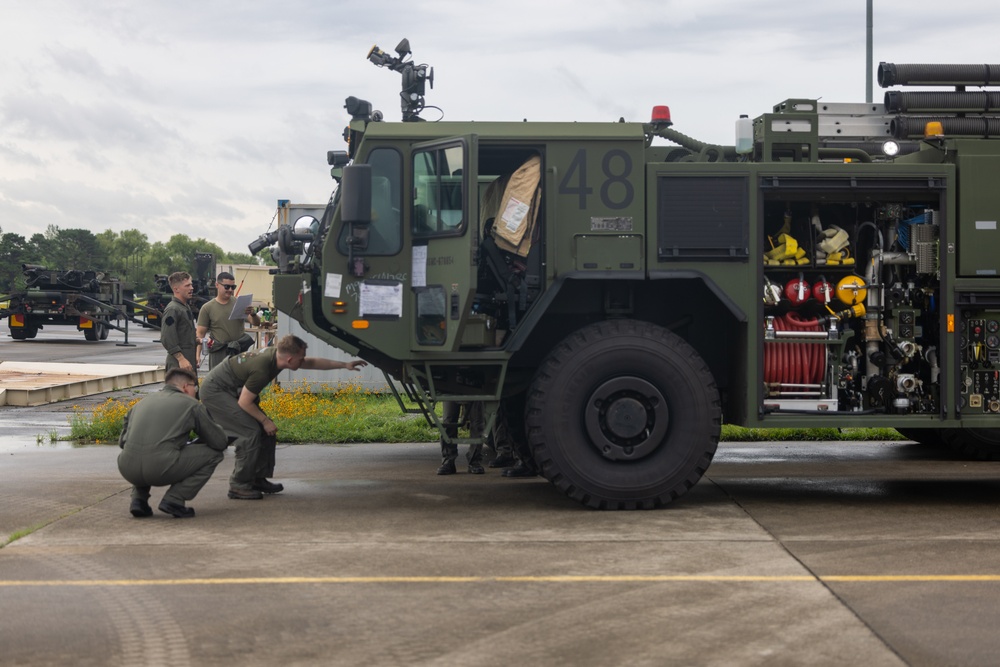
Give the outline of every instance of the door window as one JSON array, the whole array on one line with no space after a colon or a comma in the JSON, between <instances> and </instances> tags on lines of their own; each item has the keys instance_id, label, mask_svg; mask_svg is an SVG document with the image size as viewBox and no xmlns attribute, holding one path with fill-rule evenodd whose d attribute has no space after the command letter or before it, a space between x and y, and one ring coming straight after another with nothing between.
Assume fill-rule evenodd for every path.
<instances>
[{"instance_id":1,"label":"door window","mask_svg":"<svg viewBox=\"0 0 1000 667\"><path fill-rule=\"evenodd\" d=\"M413 158L413 234L418 237L462 235L465 229L465 194L463 182L464 152L461 145L415 152Z\"/></svg>"}]
</instances>

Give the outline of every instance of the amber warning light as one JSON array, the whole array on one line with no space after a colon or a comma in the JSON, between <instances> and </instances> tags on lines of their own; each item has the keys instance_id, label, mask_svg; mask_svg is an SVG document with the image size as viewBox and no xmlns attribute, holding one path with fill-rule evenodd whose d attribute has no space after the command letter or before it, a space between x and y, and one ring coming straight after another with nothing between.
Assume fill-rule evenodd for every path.
<instances>
[{"instance_id":1,"label":"amber warning light","mask_svg":"<svg viewBox=\"0 0 1000 667\"><path fill-rule=\"evenodd\" d=\"M659 105L653 107L651 117L651 122L656 123L664 124L668 126L672 124L669 107L667 106Z\"/></svg>"}]
</instances>

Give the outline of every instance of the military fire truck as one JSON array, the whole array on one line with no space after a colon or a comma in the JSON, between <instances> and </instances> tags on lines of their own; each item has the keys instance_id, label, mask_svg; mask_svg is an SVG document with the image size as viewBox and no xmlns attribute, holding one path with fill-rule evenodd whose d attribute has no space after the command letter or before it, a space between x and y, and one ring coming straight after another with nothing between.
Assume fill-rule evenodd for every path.
<instances>
[{"instance_id":1,"label":"military fire truck","mask_svg":"<svg viewBox=\"0 0 1000 667\"><path fill-rule=\"evenodd\" d=\"M1000 116L1000 65L878 65L878 82L891 90L879 104L833 104L810 99L788 99L758 117L737 120L737 141L731 146L706 144L674 130L666 107L655 107L649 122L418 122L433 69L413 62L405 39L392 56L375 46L368 59L401 74L403 122L389 122L365 100L347 98L349 150L327 155L339 187L320 220L309 218L251 244L252 252L273 241L281 269L274 282L276 306L314 335L385 370L439 427L433 406L443 400L482 402L489 422L500 418L526 443L541 474L579 503L600 509L652 508L668 503L694 485L713 461L722 423L759 427L893 427L921 442L946 445L975 458L998 458L1000 440Z\"/></svg>"}]
</instances>

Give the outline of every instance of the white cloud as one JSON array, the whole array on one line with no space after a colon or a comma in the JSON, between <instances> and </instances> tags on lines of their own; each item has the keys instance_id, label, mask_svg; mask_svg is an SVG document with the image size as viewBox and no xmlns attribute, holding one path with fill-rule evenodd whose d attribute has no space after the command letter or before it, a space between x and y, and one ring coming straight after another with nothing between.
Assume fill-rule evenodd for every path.
<instances>
[{"instance_id":1,"label":"white cloud","mask_svg":"<svg viewBox=\"0 0 1000 667\"><path fill-rule=\"evenodd\" d=\"M129 0L38 0L32 3L5 3L0 32L0 227L27 237L51 224L96 230L138 228L158 242L179 231L240 252L269 225L277 199L325 202L332 186L325 161L326 150L343 148L344 98L351 94L369 100L391 120L399 119L399 74L374 68L364 57L374 42L390 53L403 36L410 40L415 60L435 68L435 85L426 102L442 108L447 120L645 120L653 104L670 104L678 131L718 144L732 141L733 121L741 112L755 117L788 97L820 97L830 102L865 100L865 2L789 4L786 0L619 0L510 1L495 6L456 0L413 2L385 0L358 12L341 3L309 0L136 3ZM945 7L927 0L879 0L875 5L875 62L989 62L1000 23L1000 6L971 0L954 0Z\"/></svg>"}]
</instances>

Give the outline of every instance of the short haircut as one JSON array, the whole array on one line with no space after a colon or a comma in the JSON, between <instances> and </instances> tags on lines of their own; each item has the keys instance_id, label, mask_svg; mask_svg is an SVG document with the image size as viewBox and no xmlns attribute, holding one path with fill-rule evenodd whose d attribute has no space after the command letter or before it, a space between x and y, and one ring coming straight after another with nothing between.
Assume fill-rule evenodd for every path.
<instances>
[{"instance_id":1,"label":"short haircut","mask_svg":"<svg viewBox=\"0 0 1000 667\"><path fill-rule=\"evenodd\" d=\"M165 379L165 383L179 388L183 385L189 382L197 384L197 377L194 372L184 368L175 367L166 372Z\"/></svg>"},{"instance_id":2,"label":"short haircut","mask_svg":"<svg viewBox=\"0 0 1000 667\"><path fill-rule=\"evenodd\" d=\"M277 344L277 351L285 355L296 354L305 354L307 347L306 342L300 338L292 334L288 334L280 339Z\"/></svg>"},{"instance_id":3,"label":"short haircut","mask_svg":"<svg viewBox=\"0 0 1000 667\"><path fill-rule=\"evenodd\" d=\"M217 283L218 282L225 279L235 280L235 276L231 273L224 271L219 273L216 279Z\"/></svg>"},{"instance_id":4,"label":"short haircut","mask_svg":"<svg viewBox=\"0 0 1000 667\"><path fill-rule=\"evenodd\" d=\"M175 272L170 274L168 278L168 283L172 288L185 282L186 280L191 279L191 275L186 272Z\"/></svg>"}]
</instances>

